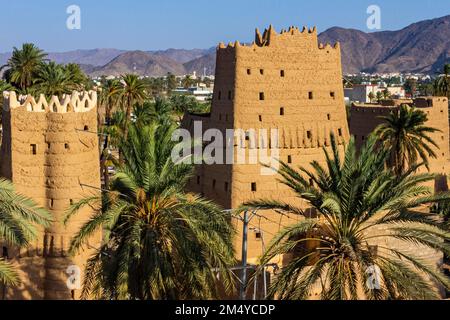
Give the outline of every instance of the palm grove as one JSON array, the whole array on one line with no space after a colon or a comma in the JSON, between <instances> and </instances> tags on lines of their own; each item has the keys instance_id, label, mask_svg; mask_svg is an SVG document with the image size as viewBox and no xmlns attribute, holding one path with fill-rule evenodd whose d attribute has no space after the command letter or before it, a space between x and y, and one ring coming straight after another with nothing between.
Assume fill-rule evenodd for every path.
<instances>
[{"instance_id":1,"label":"palm grove","mask_svg":"<svg viewBox=\"0 0 450 320\"><path fill-rule=\"evenodd\" d=\"M214 203L186 190L186 184L193 171L192 165L172 163L171 154L174 143L171 138L185 111L206 111L207 107L196 104L187 96L155 94L155 86L163 86L168 93L174 85L173 75L163 81L144 79L132 74L95 84L75 64L61 65L46 60L46 54L31 44L24 44L21 49L15 49L4 70L1 90L14 90L26 94L60 95L76 90L85 90L95 86L99 92L99 121L103 191L100 195L84 199L68 208L65 224L84 206L95 208L95 213L71 241L71 254L82 250L91 235L102 229L103 237L102 246L88 259L81 295L85 298L112 299L199 299L219 298L221 290L230 291L236 287L236 276L230 269L235 264L233 245L234 232L230 216ZM427 279L432 279L446 288L450 288L449 279L433 266L428 265L415 256L388 246L375 254L369 245L371 237L393 238L428 247L450 254L448 228L444 219L416 211L419 206L432 205L444 214L450 196L446 193L434 194L422 184L435 178L432 173L418 173L419 168L428 164L428 157L435 157L436 144L428 135L438 129L426 127L426 114L406 105L386 118L358 152L352 138L341 155L334 141L331 149L325 149L327 164L311 163L312 170L292 167L282 162L279 182L285 184L320 213L320 219L303 218L299 223L282 230L274 237L260 261L261 267L280 254L293 254L292 259L281 268L270 285L268 298L293 299L306 299L316 284L321 284L321 299L421 299L438 297ZM0 240L9 246L26 247L37 235L38 228L48 226L52 221L50 214L26 197L16 194L10 181L0 180ZM233 215L250 208L274 209L281 213L287 211L303 215L302 209L271 199L262 199L243 204ZM0 281L9 285L18 285L19 279L16 272L6 258L0 258ZM366 269L375 265L381 273L381 286L373 291L364 285L368 277ZM385 232L374 236L369 231L380 226ZM112 176L107 169L113 164L118 169ZM314 246L304 245L313 242Z\"/></svg>"}]
</instances>

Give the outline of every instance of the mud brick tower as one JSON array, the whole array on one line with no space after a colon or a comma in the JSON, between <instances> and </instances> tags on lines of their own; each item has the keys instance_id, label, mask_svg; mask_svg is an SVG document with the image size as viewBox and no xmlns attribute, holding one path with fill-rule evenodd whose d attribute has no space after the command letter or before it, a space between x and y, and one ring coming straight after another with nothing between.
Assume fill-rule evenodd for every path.
<instances>
[{"instance_id":1,"label":"mud brick tower","mask_svg":"<svg viewBox=\"0 0 450 320\"><path fill-rule=\"evenodd\" d=\"M407 99L399 99L383 100L381 104L364 104L354 103L351 108L351 115L349 125L351 134L354 136L357 146L361 147L370 133L383 121L381 117L386 117L392 112L397 112L399 107L403 104L409 105L427 114L427 121L426 126L439 129L440 130L429 135L438 146L435 148L436 158L429 157L429 170L437 175L434 182L431 182L428 186L438 192L448 190L447 179L447 175L450 169L450 151L449 147L450 143L449 138L450 137L448 117L448 99L445 97L420 97L413 100ZM428 172L424 166L419 172Z\"/></svg>"},{"instance_id":2,"label":"mud brick tower","mask_svg":"<svg viewBox=\"0 0 450 320\"><path fill-rule=\"evenodd\" d=\"M247 46L238 42L225 45L221 43L217 49L216 72L214 92L210 114L186 114L182 125L193 134L200 129L197 124L201 123L203 134L209 129L218 129L225 138L227 129L238 129L246 132L262 130L278 130L278 158L294 167L302 166L308 168L313 160L323 164L325 160L323 149L330 147L330 133L334 133L341 150L348 141L350 136L344 99L340 47L338 43L333 46L318 44L316 28L300 30L292 26L278 34L271 25L262 35L257 29L255 41ZM315 213L287 187L278 181L279 175L262 175L260 163L248 163L242 164L235 162L226 164L200 164L196 166L196 173L189 185L189 189L217 202L227 209L235 209L244 202L255 199L274 199L299 206L314 218ZM250 222L248 236L248 264L258 264L258 259L271 239L281 228L295 223L303 217L290 215L281 215L273 211L259 210ZM443 130L433 137L440 144L442 154L430 164L434 172L443 174L448 171L447 167L449 155L447 101L433 98L424 98L414 100L414 105L428 113L430 122ZM358 145L378 123L377 116L385 114L395 106L378 107L352 107L351 128ZM391 245L414 253L438 269L442 264L442 252L400 241L388 243L382 238L379 242L372 245ZM233 149L244 148L247 154L254 148L270 148L275 142L270 140L253 142L243 136L232 139ZM237 235L235 242L236 258L241 259L242 223L236 219ZM288 257L279 257L272 262L282 266ZM435 181L439 186L443 181ZM315 294L309 298L314 299Z\"/></svg>"},{"instance_id":3,"label":"mud brick tower","mask_svg":"<svg viewBox=\"0 0 450 320\"><path fill-rule=\"evenodd\" d=\"M265 129L269 132L274 129L278 130L279 159L294 166L302 165L307 167L312 160L325 161L323 147L330 146L330 133L333 133L341 146L350 139L344 102L340 48L339 44L332 46L319 44L316 28L299 30L295 26L277 33L271 25L262 35L257 29L255 40L252 44L246 45L235 42L228 45L220 44L217 50L216 77L211 111L209 115L186 115L183 126L192 132L195 121L201 121L203 129L216 128L225 133L226 129L258 130ZM278 175L261 175L261 164L250 164L199 165L190 185L190 189L218 202L226 209L234 209L244 202L252 199L269 198L294 203L298 200L291 190L277 181ZM255 218L252 223L274 234L279 228L280 215L273 212L259 212L271 220ZM261 235L250 232L248 253L249 261L255 260L261 253ZM244 144L246 149L265 147L259 144L252 146L248 139L240 140L236 138L235 145ZM281 224L292 224L300 217L283 217ZM242 240L238 235L235 246L238 258L241 253L240 244ZM267 233L263 236L266 243L270 240L271 235ZM273 141L265 141L269 148ZM241 225L237 227L240 233Z\"/></svg>"},{"instance_id":4,"label":"mud brick tower","mask_svg":"<svg viewBox=\"0 0 450 320\"><path fill-rule=\"evenodd\" d=\"M54 96L48 101L42 94L36 102L32 96L17 97L15 92L4 92L3 123L3 134L1 150L1 175L13 182L17 191L34 199L39 205L48 209L54 217L54 224L47 230L43 230L37 242L28 248L20 250L3 247L3 253L7 252L8 259L20 270L22 284L17 288L3 288L0 298L11 299L78 299L80 291L67 285L71 272L81 271L82 277L85 261L91 253L87 250L74 257L68 255L68 250L72 236L78 231L81 225L92 213L89 208L84 209L65 227L62 222L65 212L70 205L83 197L96 193L95 188L100 188L99 156L97 130L97 95L94 91L87 93L74 92L70 95L64 95L61 100ZM90 242L90 248L99 247L100 236Z\"/></svg>"}]
</instances>

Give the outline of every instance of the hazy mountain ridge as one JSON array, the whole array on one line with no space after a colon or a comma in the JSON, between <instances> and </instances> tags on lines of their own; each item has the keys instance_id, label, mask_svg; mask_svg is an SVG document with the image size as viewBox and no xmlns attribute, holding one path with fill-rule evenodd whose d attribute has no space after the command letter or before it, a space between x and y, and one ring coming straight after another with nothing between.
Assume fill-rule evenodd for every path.
<instances>
[{"instance_id":1,"label":"hazy mountain ridge","mask_svg":"<svg viewBox=\"0 0 450 320\"><path fill-rule=\"evenodd\" d=\"M165 56L142 51L129 51L118 56L104 66L95 68L89 75L94 76L109 75L118 76L127 73L135 73L144 76L164 76L169 72L178 75L185 74L186 72L183 65L179 62Z\"/></svg>"},{"instance_id":2,"label":"hazy mountain ridge","mask_svg":"<svg viewBox=\"0 0 450 320\"><path fill-rule=\"evenodd\" d=\"M443 68L443 64L450 62L450 16L417 22L397 31L386 31L367 33L358 30L335 27L327 30L319 35L319 40L323 43L327 42L334 43L338 41L341 43L343 69L345 73L353 73L362 71L383 73L388 72L409 72L432 73Z\"/></svg>"},{"instance_id":3,"label":"hazy mountain ridge","mask_svg":"<svg viewBox=\"0 0 450 320\"><path fill-rule=\"evenodd\" d=\"M330 43L341 42L343 73L372 72L410 72L433 73L441 69L444 63L450 63L450 15L443 17L414 23L400 30L368 33L359 30L336 27L331 28L319 34L319 41L323 43ZM147 76L163 76L169 72L179 75L195 72L202 75L206 69L206 74L214 74L216 59L216 47L206 49L172 49L152 51L129 51L114 49L77 50L59 53L49 53L48 58L59 63L78 63L90 76L111 75L118 75L129 72ZM6 63L12 53L0 53L0 65Z\"/></svg>"}]
</instances>

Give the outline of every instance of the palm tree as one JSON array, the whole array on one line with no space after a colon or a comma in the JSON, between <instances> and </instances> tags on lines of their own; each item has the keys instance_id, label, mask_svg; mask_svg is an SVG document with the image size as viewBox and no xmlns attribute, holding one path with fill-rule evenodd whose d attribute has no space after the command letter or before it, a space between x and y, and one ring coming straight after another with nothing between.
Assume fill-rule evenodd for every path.
<instances>
[{"instance_id":1,"label":"palm tree","mask_svg":"<svg viewBox=\"0 0 450 320\"><path fill-rule=\"evenodd\" d=\"M13 90L15 88L12 85L4 80L0 80L0 92Z\"/></svg>"},{"instance_id":2,"label":"palm tree","mask_svg":"<svg viewBox=\"0 0 450 320\"><path fill-rule=\"evenodd\" d=\"M16 193L11 182L4 179L0 179L0 241L9 246L17 247L21 248L26 247L37 237L39 227L45 228L50 226L52 219L51 215L45 210L40 208L30 199ZM17 285L19 281L18 275L9 263L4 258L0 257L0 284L11 285Z\"/></svg>"},{"instance_id":3,"label":"palm tree","mask_svg":"<svg viewBox=\"0 0 450 320\"><path fill-rule=\"evenodd\" d=\"M102 132L105 133L102 150L101 151L101 157L100 161L101 165L101 170L103 173L104 184L107 189L109 185L109 174L108 169L106 163L109 159L109 153L108 151L110 139L108 127L112 124L111 121L111 116L113 111L118 105L120 97L122 86L119 80L115 79L111 80L106 80L102 81L100 93L99 98L99 105L104 108L105 116L106 130L103 126L103 121L99 121L99 127Z\"/></svg>"},{"instance_id":4,"label":"palm tree","mask_svg":"<svg viewBox=\"0 0 450 320\"><path fill-rule=\"evenodd\" d=\"M111 116L113 112L118 105L122 88L122 85L118 79L104 79L101 84L101 88L99 98L99 104L104 108L105 112L105 121L108 126L111 120Z\"/></svg>"},{"instance_id":5,"label":"palm tree","mask_svg":"<svg viewBox=\"0 0 450 320\"><path fill-rule=\"evenodd\" d=\"M128 126L131 120L131 113L133 108L135 104L142 104L147 97L146 85L145 82L140 79L137 75L127 74L122 77L123 87L119 94L123 109L125 112L124 135L124 139L126 142L128 135Z\"/></svg>"},{"instance_id":6,"label":"palm tree","mask_svg":"<svg viewBox=\"0 0 450 320\"><path fill-rule=\"evenodd\" d=\"M380 103L383 98L383 93L379 91L377 91L376 96L377 102Z\"/></svg>"},{"instance_id":7,"label":"palm tree","mask_svg":"<svg viewBox=\"0 0 450 320\"><path fill-rule=\"evenodd\" d=\"M174 74L173 74L169 72L166 77L166 81L167 93L170 94L177 86L177 79Z\"/></svg>"},{"instance_id":8,"label":"palm tree","mask_svg":"<svg viewBox=\"0 0 450 320\"><path fill-rule=\"evenodd\" d=\"M389 92L388 88L385 88L382 93L382 97L386 100L390 98L390 90Z\"/></svg>"},{"instance_id":9,"label":"palm tree","mask_svg":"<svg viewBox=\"0 0 450 320\"><path fill-rule=\"evenodd\" d=\"M87 205L97 207L97 211L72 240L70 252L75 253L86 243L93 233L103 228L105 236L102 247L88 261L82 293L83 297L93 296L111 299L203 299L217 297L217 275L228 289L232 284L232 275L227 268L234 263L234 254L232 246L232 229L229 216L225 214L214 204L194 194L188 194L183 191L193 169L191 165L173 163L171 155L175 143L171 139L174 127L153 124L145 127L130 126L128 140L121 145L125 161L112 182L110 192L104 194L103 200L99 197L85 199L73 206L67 216L66 221L82 207Z\"/></svg>"},{"instance_id":10,"label":"palm tree","mask_svg":"<svg viewBox=\"0 0 450 320\"><path fill-rule=\"evenodd\" d=\"M124 136L125 121L125 112L122 110L118 110L112 114L111 119L109 125L104 127L103 131L108 137L108 143L113 146L117 148L122 141Z\"/></svg>"},{"instance_id":11,"label":"palm tree","mask_svg":"<svg viewBox=\"0 0 450 320\"><path fill-rule=\"evenodd\" d=\"M394 175L389 169L385 169L385 161L389 154L386 150L378 150L376 139L372 135L358 153L352 138L342 158L333 136L331 154L324 148L327 163L323 166L316 161L311 162L312 172L302 167L298 171L282 162L280 170L281 182L293 190L299 198L304 200L319 213L319 219L306 216L302 221L279 232L271 242L259 263L263 266L279 255L290 254L292 257L276 276L269 289L269 298L277 297L283 299L307 299L314 289L320 288L320 298L330 300L359 299L426 299L439 297L428 277L449 289L450 281L445 275L413 254L396 247L393 243L400 240L418 248L422 246L446 252L450 251L449 245L442 240L450 238L450 233L430 214L419 213L414 210L422 205L449 198L448 193L432 196L430 190L421 183L435 179L431 173L414 174L417 165L400 176ZM246 203L243 208L276 209L282 211L303 214L302 209L280 202L269 200L259 200ZM378 246L371 244L378 240Z\"/></svg>"},{"instance_id":12,"label":"palm tree","mask_svg":"<svg viewBox=\"0 0 450 320\"><path fill-rule=\"evenodd\" d=\"M189 88L194 82L194 81L191 76L192 75L186 75L182 80L181 82L183 87L185 88Z\"/></svg>"},{"instance_id":13,"label":"palm tree","mask_svg":"<svg viewBox=\"0 0 450 320\"><path fill-rule=\"evenodd\" d=\"M179 114L177 115L180 123L184 115L187 111L192 111L196 108L197 104L197 102L193 96L191 96L180 94L175 94L171 96L169 100L175 113Z\"/></svg>"},{"instance_id":14,"label":"palm tree","mask_svg":"<svg viewBox=\"0 0 450 320\"><path fill-rule=\"evenodd\" d=\"M428 135L441 130L426 126L427 119L427 115L423 112L407 105L401 105L398 110L391 112L388 116L379 117L385 121L377 127L373 133L378 139L382 146L390 152L390 160L396 174L400 175L408 169L408 164L413 165L417 163L419 159L424 162L428 169L428 157L436 158L436 152L432 149L438 147L435 141Z\"/></svg>"},{"instance_id":15,"label":"palm tree","mask_svg":"<svg viewBox=\"0 0 450 320\"><path fill-rule=\"evenodd\" d=\"M443 68L442 75L441 75L434 81L433 86L434 95L439 96L443 96L450 97L450 64L445 64Z\"/></svg>"},{"instance_id":16,"label":"palm tree","mask_svg":"<svg viewBox=\"0 0 450 320\"><path fill-rule=\"evenodd\" d=\"M64 64L63 68L67 75L74 88L78 91L85 91L88 83L88 78L78 64L74 63L69 63L65 65Z\"/></svg>"},{"instance_id":17,"label":"palm tree","mask_svg":"<svg viewBox=\"0 0 450 320\"><path fill-rule=\"evenodd\" d=\"M409 78L405 80L404 87L406 94L410 95L411 98L414 98L416 93L417 87L417 80L413 78Z\"/></svg>"},{"instance_id":18,"label":"palm tree","mask_svg":"<svg viewBox=\"0 0 450 320\"><path fill-rule=\"evenodd\" d=\"M159 124L163 124L170 125L172 122L171 116L172 110L172 106L165 99L157 97L154 102L147 101L142 104L136 104L133 110L134 122L137 127L142 127L147 125L154 121Z\"/></svg>"},{"instance_id":19,"label":"palm tree","mask_svg":"<svg viewBox=\"0 0 450 320\"><path fill-rule=\"evenodd\" d=\"M7 64L1 67L1 69L8 68L5 73L4 76L7 81L11 83L23 92L27 93L29 88L32 84L34 76L43 62L46 55L45 53L33 44L29 43L23 44L21 49L14 47L12 55Z\"/></svg>"},{"instance_id":20,"label":"palm tree","mask_svg":"<svg viewBox=\"0 0 450 320\"><path fill-rule=\"evenodd\" d=\"M59 96L70 93L77 88L77 83L74 82L74 80L64 67L52 61L48 63L44 63L39 67L33 80L34 85L33 90L37 93L41 93L47 96Z\"/></svg>"}]
</instances>

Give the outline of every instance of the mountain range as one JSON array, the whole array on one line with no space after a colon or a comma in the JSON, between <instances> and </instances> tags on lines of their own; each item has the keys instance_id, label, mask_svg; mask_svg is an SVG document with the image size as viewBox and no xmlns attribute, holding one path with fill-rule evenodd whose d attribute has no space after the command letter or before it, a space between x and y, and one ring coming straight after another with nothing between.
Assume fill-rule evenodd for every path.
<instances>
[{"instance_id":1,"label":"mountain range","mask_svg":"<svg viewBox=\"0 0 450 320\"><path fill-rule=\"evenodd\" d=\"M381 73L394 72L433 73L442 69L443 63L450 63L450 15L444 17L417 22L397 31L384 31L367 33L359 30L336 27L331 28L319 34L319 41L323 43L341 43L343 72L347 74L360 72ZM78 50L60 53L49 53L48 58L59 63L78 63L90 76L111 75L120 75L126 73L135 73L146 76L162 76L170 72L177 75L191 74L195 71L199 74L214 74L216 58L216 51L214 47L207 49L171 49L155 51L129 51L114 49L104 49ZM0 53L0 64L5 64L11 53Z\"/></svg>"}]
</instances>

